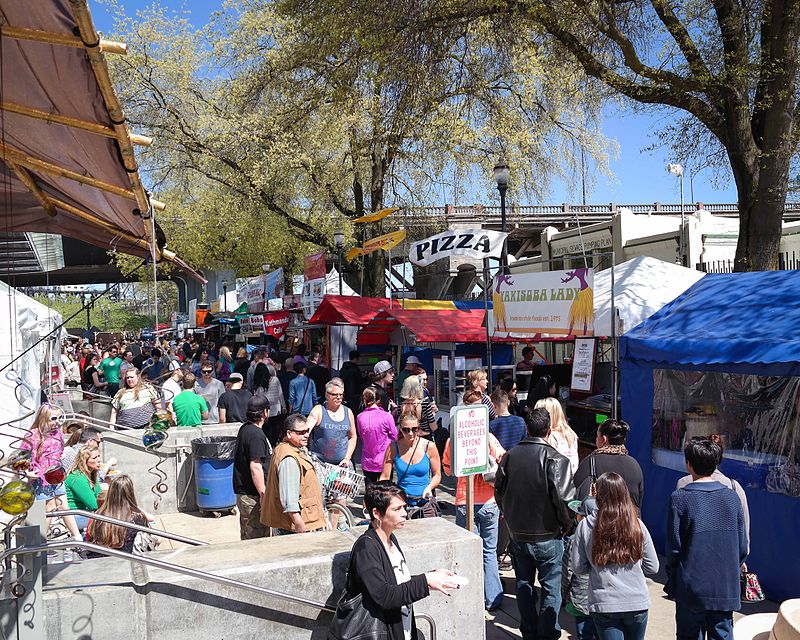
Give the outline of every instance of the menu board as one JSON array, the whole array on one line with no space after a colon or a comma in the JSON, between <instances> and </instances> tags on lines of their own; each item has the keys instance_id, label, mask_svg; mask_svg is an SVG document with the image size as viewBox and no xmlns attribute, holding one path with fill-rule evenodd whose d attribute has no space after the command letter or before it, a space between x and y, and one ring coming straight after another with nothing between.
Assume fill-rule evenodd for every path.
<instances>
[{"instance_id":1,"label":"menu board","mask_svg":"<svg viewBox=\"0 0 800 640\"><path fill-rule=\"evenodd\" d=\"M571 390L579 391L588 393L592 391L593 378L595 358L595 338L576 338L572 365L571 386Z\"/></svg>"}]
</instances>

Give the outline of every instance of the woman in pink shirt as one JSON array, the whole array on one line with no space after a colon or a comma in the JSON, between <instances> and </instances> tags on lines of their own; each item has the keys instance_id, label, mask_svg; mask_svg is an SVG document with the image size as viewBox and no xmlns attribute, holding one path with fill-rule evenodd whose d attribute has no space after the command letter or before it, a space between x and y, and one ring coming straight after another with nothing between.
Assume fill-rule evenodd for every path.
<instances>
[{"instance_id":1,"label":"woman in pink shirt","mask_svg":"<svg viewBox=\"0 0 800 640\"><path fill-rule=\"evenodd\" d=\"M362 393L362 398L365 409L357 415L357 430L362 442L362 468L367 485L376 482L379 478L383 469L385 453L390 443L397 440L398 434L397 428L391 415L377 404L377 394L373 388L367 387Z\"/></svg>"}]
</instances>

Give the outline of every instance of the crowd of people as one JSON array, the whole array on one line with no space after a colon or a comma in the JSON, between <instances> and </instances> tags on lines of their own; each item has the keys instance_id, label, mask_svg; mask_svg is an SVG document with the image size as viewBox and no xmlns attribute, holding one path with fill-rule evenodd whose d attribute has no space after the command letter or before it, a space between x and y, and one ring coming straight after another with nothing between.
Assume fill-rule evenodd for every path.
<instances>
[{"instance_id":1,"label":"crowd of people","mask_svg":"<svg viewBox=\"0 0 800 640\"><path fill-rule=\"evenodd\" d=\"M258 349L248 359L246 351L223 345L167 345L166 362L159 369L127 360L131 351L112 346L105 354L89 349L80 362L85 391L113 393L113 422L128 429L142 426L154 409L164 405L173 412L179 425L192 426L205 421L240 422L234 466L234 481L242 539L304 533L328 526L314 459L348 468L358 464L366 479L365 511L371 526L355 546L347 588L382 605L394 634L413 626L412 603L432 590L453 588L452 574L440 571L421 577L386 571L403 557L393 533L411 511L426 514L444 474L452 473L448 432L437 419L438 408L427 387L427 374L415 356L409 356L398 373L389 359L379 360L364 377L355 350L335 378L321 362L319 350L300 348L289 355ZM645 492L641 468L624 446L629 427L623 420L608 419L597 428L594 452L579 460L577 435L568 424L553 380L542 375L532 387L524 407L517 401L515 381L506 378L492 390L485 370L470 371L461 403L486 405L489 413L489 456L498 464L495 478L474 478L474 530L482 539L485 608L492 612L504 603L497 555L510 555L524 640L559 638L558 617L563 605L575 618L580 640L644 639L650 603L645 577L660 570L650 533L638 515ZM689 475L679 482L668 506L667 594L677 602L677 638L731 638L732 612L739 608L739 574L748 552L748 512L743 490L718 471L723 452L719 437L689 439L684 450ZM77 453L64 490L41 486L36 495L57 505L65 494L70 506L97 510L102 463L89 443ZM51 415L45 412L29 443L43 459L29 471L39 479L53 452L70 449L46 427ZM456 523L467 527L466 480L459 477L455 495ZM115 512L143 521L134 500L115 501ZM97 537L130 547L130 537L102 530ZM85 535L85 522L66 523L76 535ZM365 538L380 542L386 555L377 554ZM153 347L145 361L162 358ZM353 460L360 440L361 460Z\"/></svg>"}]
</instances>

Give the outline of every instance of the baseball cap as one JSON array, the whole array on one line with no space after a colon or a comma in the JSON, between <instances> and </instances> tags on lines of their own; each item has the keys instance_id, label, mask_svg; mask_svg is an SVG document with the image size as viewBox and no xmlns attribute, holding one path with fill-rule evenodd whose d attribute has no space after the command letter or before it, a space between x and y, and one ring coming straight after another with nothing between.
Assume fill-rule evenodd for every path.
<instances>
[{"instance_id":1,"label":"baseball cap","mask_svg":"<svg viewBox=\"0 0 800 640\"><path fill-rule=\"evenodd\" d=\"M406 360L406 364L420 364L420 360L415 356L414 355L410 355Z\"/></svg>"},{"instance_id":2,"label":"baseball cap","mask_svg":"<svg viewBox=\"0 0 800 640\"><path fill-rule=\"evenodd\" d=\"M379 375L383 374L391 370L392 370L392 364L385 360L381 360L375 364L373 370L374 374Z\"/></svg>"},{"instance_id":3,"label":"baseball cap","mask_svg":"<svg viewBox=\"0 0 800 640\"><path fill-rule=\"evenodd\" d=\"M270 408L270 402L266 397L262 396L254 396L248 400L247 409L247 413L257 413L261 412Z\"/></svg>"},{"instance_id":4,"label":"baseball cap","mask_svg":"<svg viewBox=\"0 0 800 640\"><path fill-rule=\"evenodd\" d=\"M239 381L239 382L243 381L243 376L239 373L234 372L230 374L228 379L229 381L234 382Z\"/></svg>"}]
</instances>

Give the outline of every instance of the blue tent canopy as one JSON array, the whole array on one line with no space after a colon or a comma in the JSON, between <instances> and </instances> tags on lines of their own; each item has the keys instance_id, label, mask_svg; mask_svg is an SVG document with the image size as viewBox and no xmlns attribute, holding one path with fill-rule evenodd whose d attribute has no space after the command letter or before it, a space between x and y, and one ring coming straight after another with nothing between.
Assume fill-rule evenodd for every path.
<instances>
[{"instance_id":1,"label":"blue tent canopy","mask_svg":"<svg viewBox=\"0 0 800 640\"><path fill-rule=\"evenodd\" d=\"M620 341L621 357L640 361L698 366L731 372L754 372L753 367L769 365L769 375L800 375L800 280L800 272L792 271L761 272L706 275L680 296L622 337Z\"/></svg>"},{"instance_id":2,"label":"blue tent canopy","mask_svg":"<svg viewBox=\"0 0 800 640\"><path fill-rule=\"evenodd\" d=\"M620 338L622 416L632 427L627 444L630 452L639 462L646 478L642 516L658 548L664 549L669 497L682 473L653 463L654 373L656 369L723 372L768 376L800 376L800 271L708 274L668 305ZM800 498L773 492L745 487L751 516L751 550L748 566L758 573L768 597L778 600L800 596Z\"/></svg>"}]
</instances>

